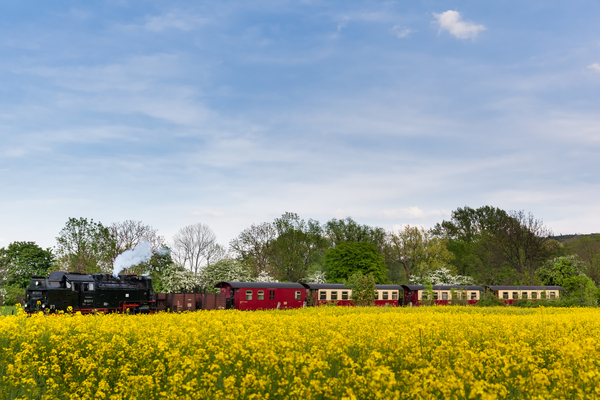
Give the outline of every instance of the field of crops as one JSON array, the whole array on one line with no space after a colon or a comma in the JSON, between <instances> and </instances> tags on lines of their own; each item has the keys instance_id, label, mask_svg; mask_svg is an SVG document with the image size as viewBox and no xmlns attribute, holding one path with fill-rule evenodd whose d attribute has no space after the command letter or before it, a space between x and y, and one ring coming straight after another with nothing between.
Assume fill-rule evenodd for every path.
<instances>
[{"instance_id":1,"label":"field of crops","mask_svg":"<svg viewBox=\"0 0 600 400\"><path fill-rule=\"evenodd\" d=\"M481 398L600 398L600 309L537 309L456 307L392 308L346 308L322 307L289 311L242 312L236 311L217 311L176 314L126 315L4 316L0 317L0 398L81 399L188 399L199 398L232 399L324 398L328 399Z\"/></svg>"}]
</instances>

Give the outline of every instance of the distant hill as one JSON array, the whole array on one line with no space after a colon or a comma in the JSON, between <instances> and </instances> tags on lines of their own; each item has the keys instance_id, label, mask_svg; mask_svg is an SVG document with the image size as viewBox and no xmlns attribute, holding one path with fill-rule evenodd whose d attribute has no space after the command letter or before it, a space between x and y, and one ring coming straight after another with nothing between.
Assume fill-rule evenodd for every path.
<instances>
[{"instance_id":1,"label":"distant hill","mask_svg":"<svg viewBox=\"0 0 600 400\"><path fill-rule=\"evenodd\" d=\"M600 233L593 233L589 234L575 234L559 235L551 237L559 242L563 243L570 239L577 237L589 236L596 235L600 235Z\"/></svg>"}]
</instances>

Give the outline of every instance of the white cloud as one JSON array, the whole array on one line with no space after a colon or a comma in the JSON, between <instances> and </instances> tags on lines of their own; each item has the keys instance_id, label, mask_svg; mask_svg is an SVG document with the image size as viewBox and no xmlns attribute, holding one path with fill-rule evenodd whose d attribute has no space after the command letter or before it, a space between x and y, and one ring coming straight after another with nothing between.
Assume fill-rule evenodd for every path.
<instances>
[{"instance_id":1,"label":"white cloud","mask_svg":"<svg viewBox=\"0 0 600 400\"><path fill-rule=\"evenodd\" d=\"M415 31L409 28L403 27L399 25L395 25L391 28L391 32L393 32L399 39L407 37L410 33L414 32Z\"/></svg>"},{"instance_id":2,"label":"white cloud","mask_svg":"<svg viewBox=\"0 0 600 400\"><path fill-rule=\"evenodd\" d=\"M454 36L460 39L476 38L479 32L487 29L484 25L478 25L467 21L463 21L459 12L451 10L449 10L440 14L433 14L437 21L435 21L439 26L439 31L445 30Z\"/></svg>"},{"instance_id":3,"label":"white cloud","mask_svg":"<svg viewBox=\"0 0 600 400\"><path fill-rule=\"evenodd\" d=\"M596 71L599 72L600 72L600 64L596 63L594 63L590 65L587 67Z\"/></svg>"}]
</instances>

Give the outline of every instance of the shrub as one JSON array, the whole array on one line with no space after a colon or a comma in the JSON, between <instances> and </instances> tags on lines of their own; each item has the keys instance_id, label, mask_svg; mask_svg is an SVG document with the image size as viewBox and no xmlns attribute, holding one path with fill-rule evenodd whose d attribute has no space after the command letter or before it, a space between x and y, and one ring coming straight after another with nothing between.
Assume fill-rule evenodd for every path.
<instances>
[{"instance_id":1,"label":"shrub","mask_svg":"<svg viewBox=\"0 0 600 400\"><path fill-rule=\"evenodd\" d=\"M489 291L487 291L480 299L477 303L476 305L482 307L486 307L501 306L505 304L493 293L494 292Z\"/></svg>"},{"instance_id":2,"label":"shrub","mask_svg":"<svg viewBox=\"0 0 600 400\"><path fill-rule=\"evenodd\" d=\"M25 293L26 289L18 286L20 285L9 285L4 287L0 290L0 294L2 301L2 305L12 306L18 303L23 304L25 300Z\"/></svg>"}]
</instances>

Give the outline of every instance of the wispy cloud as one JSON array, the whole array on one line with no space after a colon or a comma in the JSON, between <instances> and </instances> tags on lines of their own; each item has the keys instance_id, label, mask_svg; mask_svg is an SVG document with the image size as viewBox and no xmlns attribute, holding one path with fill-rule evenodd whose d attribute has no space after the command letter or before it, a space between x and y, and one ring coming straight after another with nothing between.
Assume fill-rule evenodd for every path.
<instances>
[{"instance_id":1,"label":"wispy cloud","mask_svg":"<svg viewBox=\"0 0 600 400\"><path fill-rule=\"evenodd\" d=\"M588 68L589 68L596 71L596 72L600 72L600 64L596 63L594 63L588 66Z\"/></svg>"},{"instance_id":2,"label":"wispy cloud","mask_svg":"<svg viewBox=\"0 0 600 400\"><path fill-rule=\"evenodd\" d=\"M339 22L337 26L337 33L341 33L342 29L345 28L350 18L347 16L346 16L341 19L343 20Z\"/></svg>"},{"instance_id":3,"label":"wispy cloud","mask_svg":"<svg viewBox=\"0 0 600 400\"><path fill-rule=\"evenodd\" d=\"M156 33L160 33L169 30L192 31L209 20L194 14L181 11L173 11L162 15L146 16L143 23L134 25L127 25L128 28L139 28Z\"/></svg>"},{"instance_id":4,"label":"wispy cloud","mask_svg":"<svg viewBox=\"0 0 600 400\"><path fill-rule=\"evenodd\" d=\"M202 216L221 217L226 215L226 213L225 212L216 210L201 210L197 211L192 211L191 214L193 216Z\"/></svg>"},{"instance_id":5,"label":"wispy cloud","mask_svg":"<svg viewBox=\"0 0 600 400\"><path fill-rule=\"evenodd\" d=\"M398 25L394 25L391 29L392 34L393 33L400 39L407 37L409 34L415 32L412 29Z\"/></svg>"},{"instance_id":6,"label":"wispy cloud","mask_svg":"<svg viewBox=\"0 0 600 400\"><path fill-rule=\"evenodd\" d=\"M436 22L439 26L439 31L447 31L458 39L475 39L481 31L486 30L485 26L462 20L462 17L458 11L449 10L440 14L433 14L436 19Z\"/></svg>"},{"instance_id":7,"label":"wispy cloud","mask_svg":"<svg viewBox=\"0 0 600 400\"><path fill-rule=\"evenodd\" d=\"M418 219L431 216L445 216L449 215L449 212L444 210L435 210L425 211L418 207L413 206L408 208L402 209L385 210L381 211L380 216L386 219L396 219L405 218Z\"/></svg>"}]
</instances>

